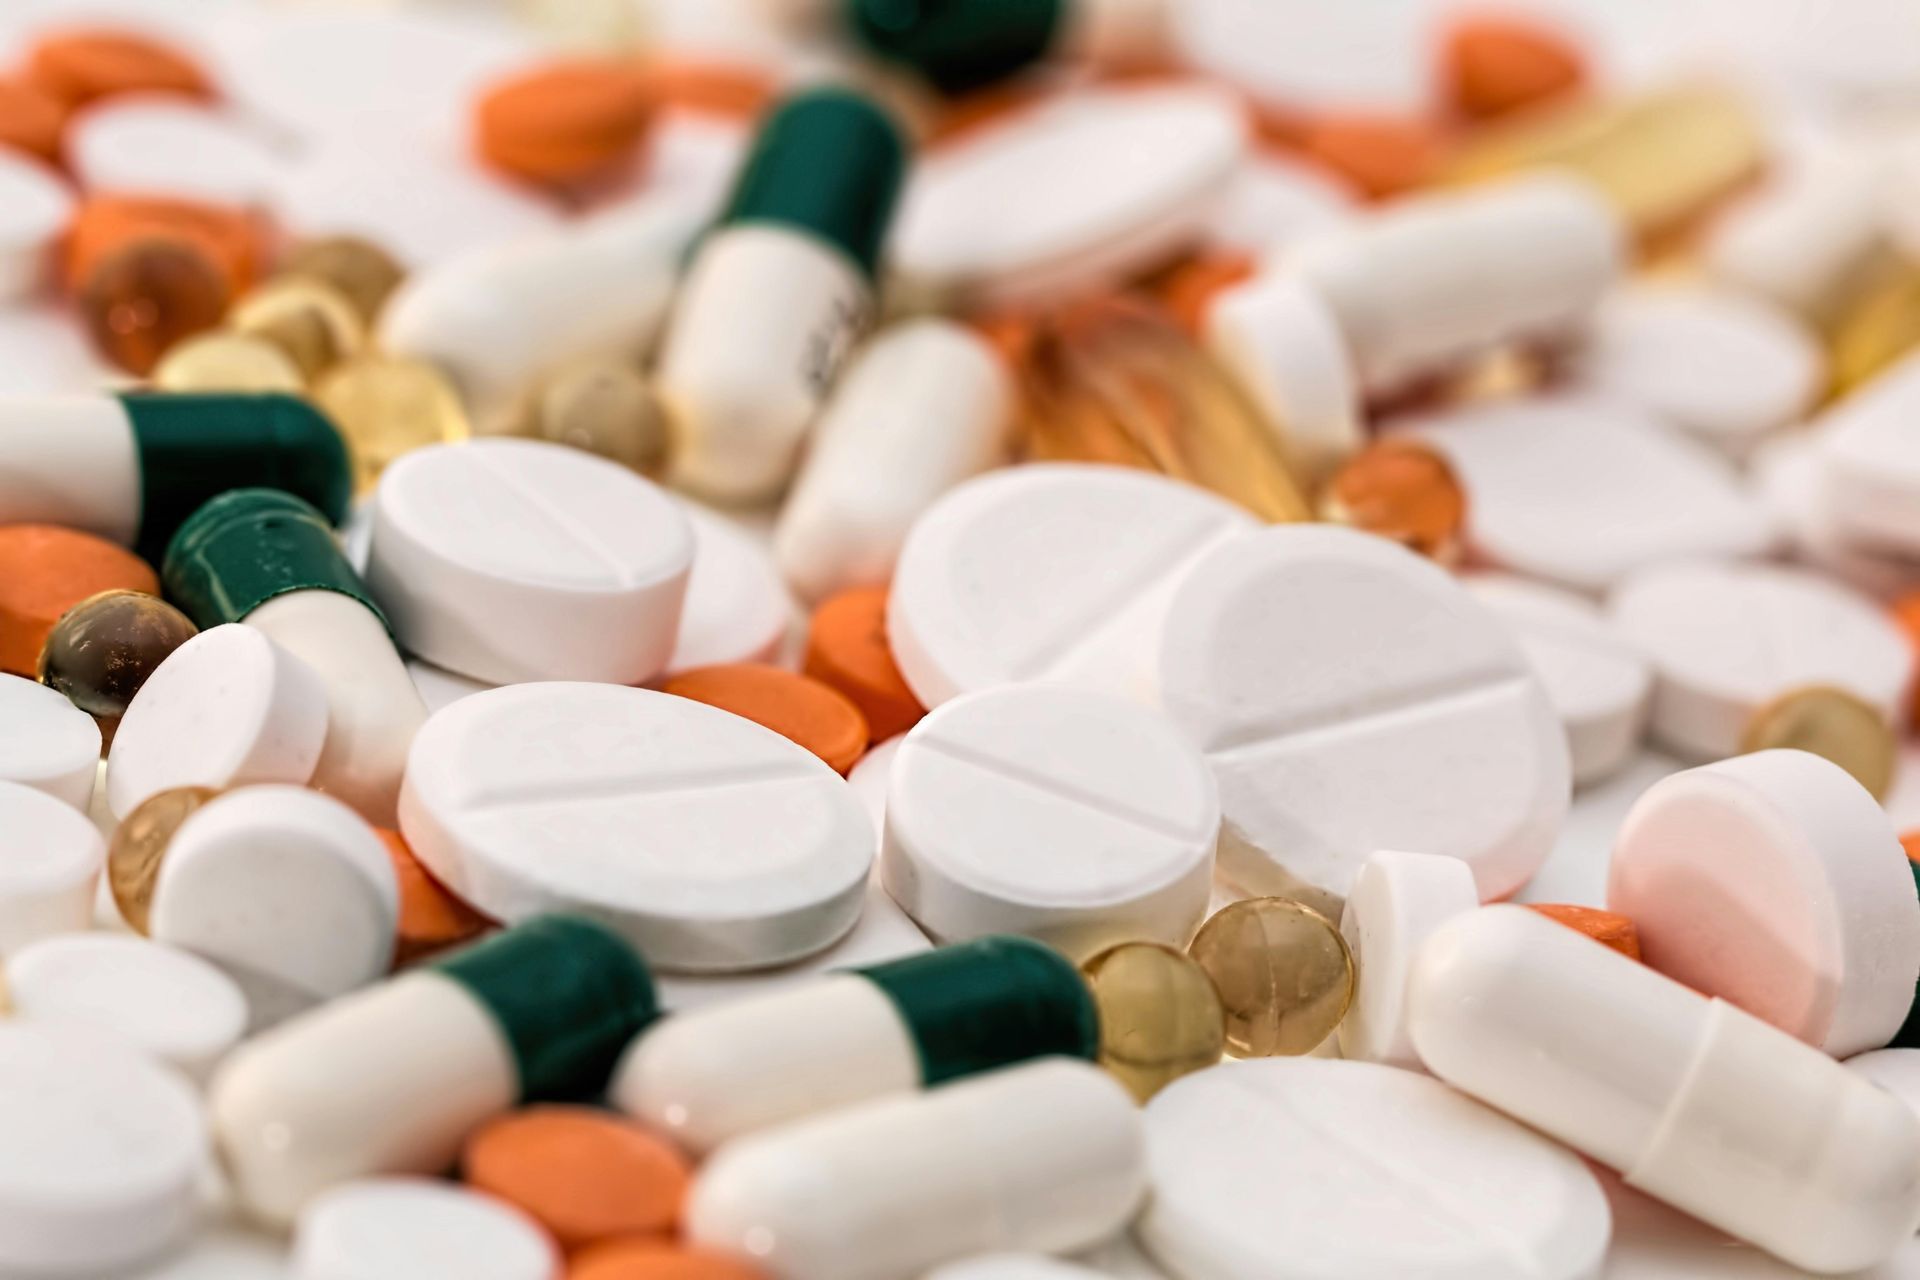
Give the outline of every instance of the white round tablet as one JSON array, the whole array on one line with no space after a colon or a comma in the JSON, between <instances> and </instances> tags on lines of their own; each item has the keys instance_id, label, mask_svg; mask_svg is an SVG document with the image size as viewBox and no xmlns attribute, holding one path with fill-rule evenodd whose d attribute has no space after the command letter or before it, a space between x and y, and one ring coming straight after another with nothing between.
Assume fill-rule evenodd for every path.
<instances>
[{"instance_id":1,"label":"white round tablet","mask_svg":"<svg viewBox=\"0 0 1920 1280\"><path fill-rule=\"evenodd\" d=\"M1920 410L1920 358L1908 357L1847 398L1815 422L1824 465L1824 494L1827 511L1846 536L1877 550L1920 554L1920 451L1913 448L1913 423Z\"/></svg>"},{"instance_id":2,"label":"white round tablet","mask_svg":"<svg viewBox=\"0 0 1920 1280\"><path fill-rule=\"evenodd\" d=\"M1566 740L1537 677L1498 623L1441 568L1392 542L1338 526L1275 526L1219 545L1189 573L1168 607L1159 658L1162 704L1212 763L1222 801L1221 873L1242 891L1311 897L1336 912L1363 860L1382 848L1415 848L1466 860L1485 900L1504 896L1522 887L1550 852L1570 802Z\"/></svg>"},{"instance_id":3,"label":"white round tablet","mask_svg":"<svg viewBox=\"0 0 1920 1280\"><path fill-rule=\"evenodd\" d=\"M17 299L35 291L47 277L53 246L67 224L74 201L70 190L52 171L36 161L11 150L0 151L0 300Z\"/></svg>"},{"instance_id":4,"label":"white round tablet","mask_svg":"<svg viewBox=\"0 0 1920 1280\"><path fill-rule=\"evenodd\" d=\"M302 1211L294 1232L294 1273L296 1280L558 1280L561 1258L548 1236L522 1211L504 1201L443 1182L424 1179L376 1178L343 1184L317 1197Z\"/></svg>"},{"instance_id":5,"label":"white round tablet","mask_svg":"<svg viewBox=\"0 0 1920 1280\"><path fill-rule=\"evenodd\" d=\"M199 1101L185 1079L138 1054L77 1033L22 1023L0 1023L0 1162L0 1272L10 1276L126 1276L184 1236L193 1221L195 1183L207 1154L207 1135Z\"/></svg>"},{"instance_id":6,"label":"white round tablet","mask_svg":"<svg viewBox=\"0 0 1920 1280\"><path fill-rule=\"evenodd\" d=\"M779 655L797 611L763 537L757 537L732 519L683 499L680 504L692 528L694 550L677 635L666 674L726 663L772 661Z\"/></svg>"},{"instance_id":7,"label":"white round tablet","mask_svg":"<svg viewBox=\"0 0 1920 1280\"><path fill-rule=\"evenodd\" d=\"M379 835L358 814L337 800L297 786L248 786L222 795L195 811L176 831L161 863L150 906L149 931L152 939L198 954L224 970L244 991L256 1029L383 977L392 963L399 894L389 855Z\"/></svg>"},{"instance_id":8,"label":"white round tablet","mask_svg":"<svg viewBox=\"0 0 1920 1280\"><path fill-rule=\"evenodd\" d=\"M1384 851L1373 854L1360 868L1342 913L1341 928L1359 974L1352 1005L1338 1028L1340 1056L1415 1070L1423 1069L1406 1029L1405 1012L1408 973L1423 941L1442 923L1481 904L1471 873L1460 859L1430 854Z\"/></svg>"},{"instance_id":9,"label":"white round tablet","mask_svg":"<svg viewBox=\"0 0 1920 1280\"><path fill-rule=\"evenodd\" d=\"M66 138L66 156L82 186L91 192L139 193L244 207L263 204L283 167L283 160L253 128L227 113L175 97L132 96L115 98L80 114Z\"/></svg>"},{"instance_id":10,"label":"white round tablet","mask_svg":"<svg viewBox=\"0 0 1920 1280\"><path fill-rule=\"evenodd\" d=\"M1161 715L1116 697L1059 686L1019 684L973 693L942 704L909 731L893 762L882 845L882 877L888 893L939 943L1004 932L1032 936L1077 959L1119 942L1145 939L1183 948L1203 918L1209 897L1221 809L1207 763Z\"/></svg>"},{"instance_id":11,"label":"white round tablet","mask_svg":"<svg viewBox=\"0 0 1920 1280\"><path fill-rule=\"evenodd\" d=\"M1161 85L1080 90L1021 113L924 158L914 169L890 243L891 263L905 288L943 302L995 305L1069 296L1137 274L1201 239L1247 148L1242 110L1228 95L1204 85Z\"/></svg>"},{"instance_id":12,"label":"white round tablet","mask_svg":"<svg viewBox=\"0 0 1920 1280\"><path fill-rule=\"evenodd\" d=\"M1847 1059L1844 1065L1850 1070L1865 1077L1907 1103L1916 1113L1920 1113L1920 1048L1887 1048L1859 1054Z\"/></svg>"},{"instance_id":13,"label":"white round tablet","mask_svg":"<svg viewBox=\"0 0 1920 1280\"><path fill-rule=\"evenodd\" d=\"M1647 965L1707 995L1720 997L1838 1057L1885 1045L1904 1021L1920 978L1920 905L1908 861L1887 816L1870 794L1839 766L1809 753L1774 749L1674 774L1648 790L1629 813L1612 850L1606 906L1635 921Z\"/></svg>"},{"instance_id":14,"label":"white round tablet","mask_svg":"<svg viewBox=\"0 0 1920 1280\"><path fill-rule=\"evenodd\" d=\"M14 782L0 781L0 956L11 954L47 936L90 928L96 888L106 855L101 833L83 813L44 792Z\"/></svg>"},{"instance_id":15,"label":"white round tablet","mask_svg":"<svg viewBox=\"0 0 1920 1280\"><path fill-rule=\"evenodd\" d=\"M1539 676L1566 733L1574 784L1582 787L1612 775L1629 760L1642 739L1654 680L1645 658L1612 631L1599 608L1582 596L1509 575L1485 573L1464 578L1469 591L1505 625Z\"/></svg>"},{"instance_id":16,"label":"white round tablet","mask_svg":"<svg viewBox=\"0 0 1920 1280\"><path fill-rule=\"evenodd\" d=\"M400 825L413 852L453 893L506 924L551 911L577 911L620 930L660 969L715 973L770 967L820 951L847 933L857 917L877 842L860 804L844 780L812 753L752 721L689 699L621 686L557 682L511 686L470 696L434 714L413 742L400 803Z\"/></svg>"},{"instance_id":17,"label":"white round tablet","mask_svg":"<svg viewBox=\"0 0 1920 1280\"><path fill-rule=\"evenodd\" d=\"M109 752L106 779L107 798L116 817L123 817L156 792L186 784L219 788L262 782L306 783L313 775L330 726L327 691L319 673L254 627L231 622L198 633L164 659L139 690L125 712Z\"/></svg>"},{"instance_id":18,"label":"white round tablet","mask_svg":"<svg viewBox=\"0 0 1920 1280\"><path fill-rule=\"evenodd\" d=\"M943 1265L926 1275L925 1280L1099 1280L1105 1273L1039 1254L994 1254Z\"/></svg>"},{"instance_id":19,"label":"white round tablet","mask_svg":"<svg viewBox=\"0 0 1920 1280\"><path fill-rule=\"evenodd\" d=\"M1828 500L1824 453L1817 433L1792 432L1767 442L1752 457L1750 471L1754 490L1779 525L1795 559L1866 594L1888 600L1920 588L1920 554L1862 544L1850 538L1837 521Z\"/></svg>"},{"instance_id":20,"label":"white round tablet","mask_svg":"<svg viewBox=\"0 0 1920 1280\"><path fill-rule=\"evenodd\" d=\"M531 440L491 439L413 450L385 470L378 485L366 578L404 649L439 666L495 684L542 680L583 680L638 685L662 671L674 643L694 549L692 531L679 506L659 488L626 468L571 447Z\"/></svg>"},{"instance_id":21,"label":"white round tablet","mask_svg":"<svg viewBox=\"0 0 1920 1280\"><path fill-rule=\"evenodd\" d=\"M46 939L13 955L5 965L5 991L15 1016L35 1023L77 1025L123 1037L134 1047L176 1067L194 1079L204 1080L218 1061L245 1033L248 1007L238 987L216 967L184 951L130 935L96 933L68 934Z\"/></svg>"},{"instance_id":22,"label":"white round tablet","mask_svg":"<svg viewBox=\"0 0 1920 1280\"><path fill-rule=\"evenodd\" d=\"M1185 1280L1315 1280L1416 1275L1432 1280L1582 1280L1599 1275L1612 1229L1607 1199L1593 1175L1574 1153L1429 1077L1375 1064L1302 1057L1228 1063L1184 1078L1157 1094L1145 1109L1151 1200L1135 1231L1149 1252Z\"/></svg>"},{"instance_id":23,"label":"white round tablet","mask_svg":"<svg viewBox=\"0 0 1920 1280\"><path fill-rule=\"evenodd\" d=\"M1617 634L1640 650L1656 673L1651 723L1652 734L1671 750L1700 759L1716 759L1737 753L1751 717L1775 698L1807 685L1830 685L1849 690L1877 708L1894 724L1902 713L1915 666L1912 648L1898 627L1878 606L1829 579L1799 570L1759 564L1693 562L1646 568L1621 583L1609 601L1609 616Z\"/></svg>"},{"instance_id":24,"label":"white round tablet","mask_svg":"<svg viewBox=\"0 0 1920 1280\"><path fill-rule=\"evenodd\" d=\"M70 700L53 689L23 677L0 673L0 779L36 788L84 812L91 801L101 749L101 732L93 717L78 709Z\"/></svg>"},{"instance_id":25,"label":"white round tablet","mask_svg":"<svg viewBox=\"0 0 1920 1280\"><path fill-rule=\"evenodd\" d=\"M893 762L905 740L905 734L899 734L870 748L847 775L848 781L868 811L876 832L884 831L885 812Z\"/></svg>"},{"instance_id":26,"label":"white round tablet","mask_svg":"<svg viewBox=\"0 0 1920 1280\"><path fill-rule=\"evenodd\" d=\"M1160 626L1173 590L1193 564L1221 541L1258 527L1246 512L1196 487L1128 468L1078 464L1034 464L990 473L953 488L921 516L908 536L892 581L887 618L888 640L903 676L923 706L934 707L964 692L1021 682L1064 682L1151 700Z\"/></svg>"}]
</instances>

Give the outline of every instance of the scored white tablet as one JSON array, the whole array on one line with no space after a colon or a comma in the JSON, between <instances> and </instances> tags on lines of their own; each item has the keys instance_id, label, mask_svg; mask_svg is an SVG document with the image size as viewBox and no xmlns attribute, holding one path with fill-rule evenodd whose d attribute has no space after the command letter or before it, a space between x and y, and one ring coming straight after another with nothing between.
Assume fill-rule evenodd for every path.
<instances>
[{"instance_id":1,"label":"scored white tablet","mask_svg":"<svg viewBox=\"0 0 1920 1280\"><path fill-rule=\"evenodd\" d=\"M0 779L36 788L84 812L92 799L101 749L101 731L96 721L57 691L24 677L0 673L0 760Z\"/></svg>"}]
</instances>

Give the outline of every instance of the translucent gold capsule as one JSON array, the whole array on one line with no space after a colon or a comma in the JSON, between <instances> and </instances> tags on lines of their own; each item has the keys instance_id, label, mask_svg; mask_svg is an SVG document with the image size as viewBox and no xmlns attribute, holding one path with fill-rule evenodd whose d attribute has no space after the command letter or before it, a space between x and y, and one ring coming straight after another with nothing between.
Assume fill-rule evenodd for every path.
<instances>
[{"instance_id":1,"label":"translucent gold capsule","mask_svg":"<svg viewBox=\"0 0 1920 1280\"><path fill-rule=\"evenodd\" d=\"M351 303L364 325L371 329L389 296L405 277L405 271L389 253L370 241L352 236L332 236L302 242L294 247L284 263L282 275L314 279L331 286Z\"/></svg>"},{"instance_id":2,"label":"translucent gold capsule","mask_svg":"<svg viewBox=\"0 0 1920 1280\"><path fill-rule=\"evenodd\" d=\"M1831 394L1842 397L1866 383L1920 346L1920 268L1903 264L1891 270L1847 305L1835 322L1830 342Z\"/></svg>"},{"instance_id":3,"label":"translucent gold capsule","mask_svg":"<svg viewBox=\"0 0 1920 1280\"><path fill-rule=\"evenodd\" d=\"M368 338L365 322L346 296L331 285L311 277L281 276L239 300L229 317L229 326L238 333L264 339L279 347L297 365L303 378L310 381L365 348Z\"/></svg>"},{"instance_id":4,"label":"translucent gold capsule","mask_svg":"<svg viewBox=\"0 0 1920 1280\"><path fill-rule=\"evenodd\" d=\"M1218 1063L1226 1048L1225 1014L1212 981L1196 962L1181 952L1156 943L1136 942L1114 946L1085 961L1081 968L1097 1004L1100 1029L1100 1063L1143 1104L1161 1089L1182 1076Z\"/></svg>"},{"instance_id":5,"label":"translucent gold capsule","mask_svg":"<svg viewBox=\"0 0 1920 1280\"><path fill-rule=\"evenodd\" d=\"M1785 693L1757 711L1746 726L1740 749L1743 753L1779 748L1796 749L1818 755L1842 767L1878 799L1884 799L1894 780L1898 749L1897 734L1878 709L1848 690L1830 686L1808 686Z\"/></svg>"},{"instance_id":6,"label":"translucent gold capsule","mask_svg":"<svg viewBox=\"0 0 1920 1280\"><path fill-rule=\"evenodd\" d=\"M656 472L664 465L667 440L665 421L652 390L639 370L617 359L579 362L557 372L532 395L521 434L569 445L643 472Z\"/></svg>"},{"instance_id":7,"label":"translucent gold capsule","mask_svg":"<svg viewBox=\"0 0 1920 1280\"><path fill-rule=\"evenodd\" d=\"M1392 439L1368 444L1331 477L1320 499L1320 517L1389 538L1429 557L1447 564L1458 558L1466 518L1467 498L1454 470L1436 450L1414 441Z\"/></svg>"},{"instance_id":8,"label":"translucent gold capsule","mask_svg":"<svg viewBox=\"0 0 1920 1280\"><path fill-rule=\"evenodd\" d=\"M1352 999L1355 985L1354 961L1346 942L1329 918L1293 900L1268 897L1239 901L1220 910L1201 927L1188 952L1212 980L1224 1008L1227 1051L1235 1057L1293 1056L1311 1052L1336 1030Z\"/></svg>"},{"instance_id":9,"label":"translucent gold capsule","mask_svg":"<svg viewBox=\"0 0 1920 1280\"><path fill-rule=\"evenodd\" d=\"M122 714L150 675L172 652L198 632L196 626L180 611L156 596L130 590L112 590L89 597L66 611L49 631L37 662L38 680L64 695L99 722L104 744L109 746Z\"/></svg>"},{"instance_id":10,"label":"translucent gold capsule","mask_svg":"<svg viewBox=\"0 0 1920 1280\"><path fill-rule=\"evenodd\" d=\"M101 261L88 275L79 293L79 310L84 323L100 352L122 369L142 377L152 371L167 351L184 339L217 326L229 303L228 283L217 264L194 245L167 237L134 240Z\"/></svg>"},{"instance_id":11,"label":"translucent gold capsule","mask_svg":"<svg viewBox=\"0 0 1920 1280\"><path fill-rule=\"evenodd\" d=\"M306 384L298 366L280 347L263 338L225 331L216 331L193 337L173 347L155 369L151 380L158 390L173 392L237 392L242 393L301 392Z\"/></svg>"},{"instance_id":12,"label":"translucent gold capsule","mask_svg":"<svg viewBox=\"0 0 1920 1280\"><path fill-rule=\"evenodd\" d=\"M121 915L131 928L143 935L148 933L150 905L164 855L173 835L192 813L219 794L214 789L188 786L158 792L136 807L118 826L108 847L108 884Z\"/></svg>"},{"instance_id":13,"label":"translucent gold capsule","mask_svg":"<svg viewBox=\"0 0 1920 1280\"><path fill-rule=\"evenodd\" d=\"M370 489L388 464L412 449L431 444L466 439L472 432L459 396L443 374L427 362L367 352L330 369L314 386L314 400L345 435L355 462L357 490Z\"/></svg>"}]
</instances>

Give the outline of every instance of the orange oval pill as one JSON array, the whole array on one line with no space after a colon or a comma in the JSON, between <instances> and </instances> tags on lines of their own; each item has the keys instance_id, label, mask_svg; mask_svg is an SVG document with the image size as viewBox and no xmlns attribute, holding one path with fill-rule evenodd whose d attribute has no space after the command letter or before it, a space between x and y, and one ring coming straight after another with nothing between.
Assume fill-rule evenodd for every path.
<instances>
[{"instance_id":1,"label":"orange oval pill","mask_svg":"<svg viewBox=\"0 0 1920 1280\"><path fill-rule=\"evenodd\" d=\"M1405 193L1427 183L1438 170L1443 153L1443 142L1437 127L1425 121L1411 118L1358 115L1320 119L1308 127L1302 143L1304 152L1347 180L1366 197L1378 200Z\"/></svg>"},{"instance_id":2,"label":"orange oval pill","mask_svg":"<svg viewBox=\"0 0 1920 1280\"><path fill-rule=\"evenodd\" d=\"M106 28L77 28L47 34L28 52L28 74L41 87L75 106L119 94L136 93L170 94L211 99L214 89L210 78L190 56L168 44L135 31Z\"/></svg>"},{"instance_id":3,"label":"orange oval pill","mask_svg":"<svg viewBox=\"0 0 1920 1280\"><path fill-rule=\"evenodd\" d=\"M494 923L441 886L411 852L400 832L379 828L379 833L387 849L399 889L399 906L394 964L399 967L478 936Z\"/></svg>"},{"instance_id":4,"label":"orange oval pill","mask_svg":"<svg viewBox=\"0 0 1920 1280\"><path fill-rule=\"evenodd\" d=\"M677 109L744 120L756 118L770 105L778 91L774 81L764 70L744 64L690 59L676 59L644 63L640 69L655 109L670 110Z\"/></svg>"},{"instance_id":5,"label":"orange oval pill","mask_svg":"<svg viewBox=\"0 0 1920 1280\"><path fill-rule=\"evenodd\" d=\"M803 669L805 674L842 693L864 715L872 740L882 741L910 729L926 712L900 674L887 640L885 619L888 593L885 588L855 588L829 598L816 609L811 620Z\"/></svg>"},{"instance_id":6,"label":"orange oval pill","mask_svg":"<svg viewBox=\"0 0 1920 1280\"><path fill-rule=\"evenodd\" d=\"M0 670L35 678L39 654L51 627L69 608L100 592L119 589L158 595L159 579L145 561L126 549L93 535L49 524L0 525Z\"/></svg>"},{"instance_id":7,"label":"orange oval pill","mask_svg":"<svg viewBox=\"0 0 1920 1280\"><path fill-rule=\"evenodd\" d=\"M1234 253L1219 253L1197 256L1175 268L1162 279L1157 290L1161 301L1170 315L1190 336L1198 337L1202 333L1207 311L1213 300L1227 290L1253 277L1257 266L1251 256Z\"/></svg>"},{"instance_id":8,"label":"orange oval pill","mask_svg":"<svg viewBox=\"0 0 1920 1280\"><path fill-rule=\"evenodd\" d=\"M643 137L653 103L646 78L634 63L610 59L570 59L550 63L493 86L480 99L475 109L476 143L483 160L504 172L539 183L572 183L616 169L633 156Z\"/></svg>"},{"instance_id":9,"label":"orange oval pill","mask_svg":"<svg viewBox=\"0 0 1920 1280\"><path fill-rule=\"evenodd\" d=\"M517 1205L542 1225L568 1250L621 1237L668 1233L675 1225L690 1176L685 1159L669 1144L617 1115L582 1106L542 1105L505 1114L478 1128L468 1139L462 1156L462 1176L469 1185Z\"/></svg>"},{"instance_id":10,"label":"orange oval pill","mask_svg":"<svg viewBox=\"0 0 1920 1280\"><path fill-rule=\"evenodd\" d=\"M695 1247L665 1244L652 1241L625 1241L592 1247L576 1256L569 1267L566 1280L764 1280L763 1274L747 1262L727 1254Z\"/></svg>"},{"instance_id":11,"label":"orange oval pill","mask_svg":"<svg viewBox=\"0 0 1920 1280\"><path fill-rule=\"evenodd\" d=\"M1423 555L1445 562L1456 557L1467 519L1467 496L1453 468L1437 450L1415 441L1391 439L1369 443L1339 468L1329 481L1320 498L1320 517L1398 541Z\"/></svg>"},{"instance_id":12,"label":"orange oval pill","mask_svg":"<svg viewBox=\"0 0 1920 1280\"><path fill-rule=\"evenodd\" d=\"M865 751L870 739L869 727L860 709L845 695L819 680L766 664L740 663L699 668L675 675L660 686L664 691L712 705L763 725L813 752L838 772L845 774Z\"/></svg>"},{"instance_id":13,"label":"orange oval pill","mask_svg":"<svg viewBox=\"0 0 1920 1280\"><path fill-rule=\"evenodd\" d=\"M14 78L0 78L0 145L26 153L54 165L61 163L63 134L70 112L67 103L30 82Z\"/></svg>"},{"instance_id":14,"label":"orange oval pill","mask_svg":"<svg viewBox=\"0 0 1920 1280\"><path fill-rule=\"evenodd\" d=\"M94 196L81 203L69 228L65 268L68 285L78 290L102 261L134 241L152 238L169 238L190 244L219 265L227 277L228 291L234 294L244 291L256 278L267 255L264 228L245 213L220 206L175 199L135 196Z\"/></svg>"},{"instance_id":15,"label":"orange oval pill","mask_svg":"<svg viewBox=\"0 0 1920 1280\"><path fill-rule=\"evenodd\" d=\"M1633 921L1622 915L1598 909L1568 904L1526 904L1533 910L1580 932L1636 961L1641 960L1641 948L1636 926Z\"/></svg>"},{"instance_id":16,"label":"orange oval pill","mask_svg":"<svg viewBox=\"0 0 1920 1280\"><path fill-rule=\"evenodd\" d=\"M1462 21L1449 32L1442 52L1442 79L1449 102L1459 114L1475 120L1493 119L1579 90L1586 78L1585 62L1579 50L1561 34L1542 25L1514 17L1491 15Z\"/></svg>"}]
</instances>

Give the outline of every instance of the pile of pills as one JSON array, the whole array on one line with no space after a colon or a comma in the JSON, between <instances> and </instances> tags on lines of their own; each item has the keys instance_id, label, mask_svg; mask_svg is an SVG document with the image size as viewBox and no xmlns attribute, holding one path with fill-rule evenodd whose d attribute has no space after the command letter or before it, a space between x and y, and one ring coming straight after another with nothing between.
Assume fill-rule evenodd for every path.
<instances>
[{"instance_id":1,"label":"pile of pills","mask_svg":"<svg viewBox=\"0 0 1920 1280\"><path fill-rule=\"evenodd\" d=\"M1920 10L1911 2L1467 0L496 0L385 6L228 0L12 0L0 14L0 1276L12 1280L1587 1280L1920 1274L1920 393Z\"/></svg>"}]
</instances>

